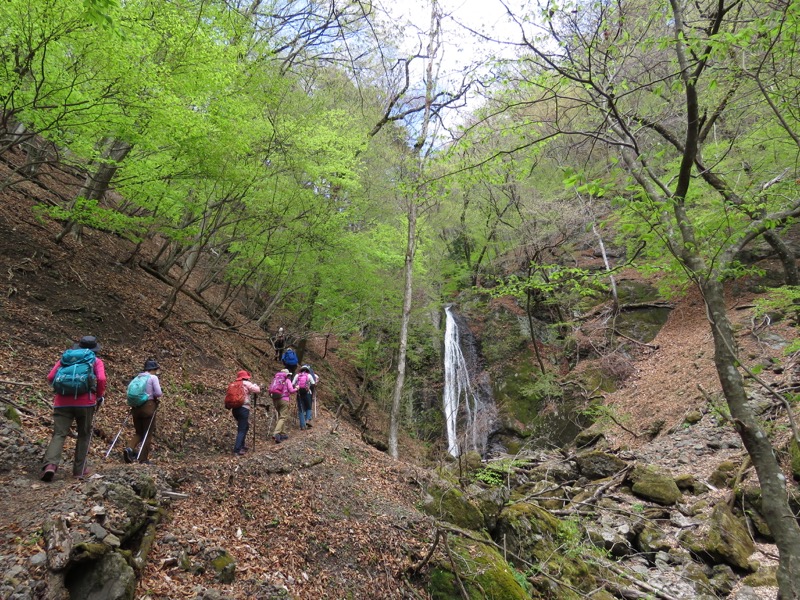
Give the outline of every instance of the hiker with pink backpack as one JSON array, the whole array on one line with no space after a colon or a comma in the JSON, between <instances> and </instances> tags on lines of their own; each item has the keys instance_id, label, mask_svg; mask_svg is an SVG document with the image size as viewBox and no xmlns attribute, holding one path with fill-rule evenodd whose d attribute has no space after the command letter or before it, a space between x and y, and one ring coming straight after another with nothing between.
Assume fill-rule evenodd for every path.
<instances>
[{"instance_id":1,"label":"hiker with pink backpack","mask_svg":"<svg viewBox=\"0 0 800 600\"><path fill-rule=\"evenodd\" d=\"M316 383L309 366L304 364L292 380L292 384L297 390L297 399L298 413L300 429L304 430L312 427L311 423L312 413L312 386Z\"/></svg>"},{"instance_id":2,"label":"hiker with pink backpack","mask_svg":"<svg viewBox=\"0 0 800 600\"><path fill-rule=\"evenodd\" d=\"M277 445L288 438L285 432L285 423L291 404L291 400L290 395L296 393L297 389L292 384L289 369L284 369L275 374L272 382L269 387L269 393L277 414L277 421L273 433L273 437Z\"/></svg>"}]
</instances>

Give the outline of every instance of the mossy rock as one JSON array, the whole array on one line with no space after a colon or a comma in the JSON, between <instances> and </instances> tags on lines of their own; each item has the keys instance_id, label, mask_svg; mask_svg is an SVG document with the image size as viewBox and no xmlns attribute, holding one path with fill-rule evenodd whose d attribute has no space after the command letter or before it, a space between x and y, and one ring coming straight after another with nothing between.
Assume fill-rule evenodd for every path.
<instances>
[{"instance_id":1,"label":"mossy rock","mask_svg":"<svg viewBox=\"0 0 800 600\"><path fill-rule=\"evenodd\" d=\"M490 545L450 535L447 541L454 563L458 569L458 580L452 570L452 565L446 560L434 567L430 575L429 592L432 600L463 600L458 584L459 579L471 600L497 599L510 600L528 600L531 596L516 577L512 568L503 558L496 548ZM525 577L519 577L523 582Z\"/></svg>"},{"instance_id":2,"label":"mossy rock","mask_svg":"<svg viewBox=\"0 0 800 600\"><path fill-rule=\"evenodd\" d=\"M695 424L701 421L703 416L701 412L697 410L688 412L684 418L684 423L691 425Z\"/></svg>"},{"instance_id":3,"label":"mossy rock","mask_svg":"<svg viewBox=\"0 0 800 600\"><path fill-rule=\"evenodd\" d=\"M464 528L479 531L483 529L485 525L484 515L465 495L458 487L449 486L444 482L439 482L428 487L426 496L422 505L422 510L432 516Z\"/></svg>"},{"instance_id":4,"label":"mossy rock","mask_svg":"<svg viewBox=\"0 0 800 600\"><path fill-rule=\"evenodd\" d=\"M669 474L663 473L651 466L636 465L629 478L633 483L631 489L634 494L642 498L664 505L672 505L676 503L681 499L682 495L674 480Z\"/></svg>"},{"instance_id":5,"label":"mossy rock","mask_svg":"<svg viewBox=\"0 0 800 600\"><path fill-rule=\"evenodd\" d=\"M685 473L687 474L680 474L674 477L674 480L678 488L682 491L693 491L697 482L695 477L691 474Z\"/></svg>"},{"instance_id":6,"label":"mossy rock","mask_svg":"<svg viewBox=\"0 0 800 600\"><path fill-rule=\"evenodd\" d=\"M116 552L106 552L98 560L89 562L81 567L71 569L64 578L65 586L69 591L69 598L80 598L90 600L133 600L136 586L136 579L134 571L128 564L123 556Z\"/></svg>"},{"instance_id":7,"label":"mossy rock","mask_svg":"<svg viewBox=\"0 0 800 600\"><path fill-rule=\"evenodd\" d=\"M209 564L214 573L217 580L222 583L232 583L235 578L235 572L236 564L232 556L225 549L218 549L213 553L216 554L210 557Z\"/></svg>"},{"instance_id":8,"label":"mossy rock","mask_svg":"<svg viewBox=\"0 0 800 600\"><path fill-rule=\"evenodd\" d=\"M587 448L596 444L605 438L605 436L599 425L595 424L577 434L573 442L575 447L579 449L583 448Z\"/></svg>"},{"instance_id":9,"label":"mossy rock","mask_svg":"<svg viewBox=\"0 0 800 600\"><path fill-rule=\"evenodd\" d=\"M3 413L6 419L20 426L22 425L21 415L14 407L10 406L6 406Z\"/></svg>"},{"instance_id":10,"label":"mossy rock","mask_svg":"<svg viewBox=\"0 0 800 600\"><path fill-rule=\"evenodd\" d=\"M733 461L724 461L718 465L714 472L709 476L709 482L716 487L720 488L725 487L729 487L732 483L735 477L738 467Z\"/></svg>"},{"instance_id":11,"label":"mossy rock","mask_svg":"<svg viewBox=\"0 0 800 600\"><path fill-rule=\"evenodd\" d=\"M713 564L725 563L739 569L750 570L749 556L754 552L754 545L744 524L732 514L726 503L722 502L714 507L706 529L696 531L686 530L678 538L686 548L699 557Z\"/></svg>"},{"instance_id":12,"label":"mossy rock","mask_svg":"<svg viewBox=\"0 0 800 600\"><path fill-rule=\"evenodd\" d=\"M778 587L777 576L777 566L766 566L760 568L754 573L747 575L742 581L743 584L754 588L761 587Z\"/></svg>"},{"instance_id":13,"label":"mossy rock","mask_svg":"<svg viewBox=\"0 0 800 600\"><path fill-rule=\"evenodd\" d=\"M638 535L636 539L636 545L640 551L647 555L651 560L657 552L661 551L668 552L671 547L665 536L663 531L654 525L647 524Z\"/></svg>"},{"instance_id":14,"label":"mossy rock","mask_svg":"<svg viewBox=\"0 0 800 600\"><path fill-rule=\"evenodd\" d=\"M575 458L581 475L591 480L601 479L612 476L625 468L626 464L623 460L611 454L595 450L580 454Z\"/></svg>"},{"instance_id":15,"label":"mossy rock","mask_svg":"<svg viewBox=\"0 0 800 600\"><path fill-rule=\"evenodd\" d=\"M107 529L124 532L119 537L123 543L137 533L146 522L147 518L147 510L146 503L127 485L110 482L105 494L108 501L116 507L119 511L109 512L113 516L106 525Z\"/></svg>"},{"instance_id":16,"label":"mossy rock","mask_svg":"<svg viewBox=\"0 0 800 600\"><path fill-rule=\"evenodd\" d=\"M559 531L560 521L546 510L533 503L518 503L504 508L499 517L496 532L497 539L504 539L509 550L523 561L534 563L548 559ZM524 568L525 564L520 562L519 567Z\"/></svg>"}]
</instances>

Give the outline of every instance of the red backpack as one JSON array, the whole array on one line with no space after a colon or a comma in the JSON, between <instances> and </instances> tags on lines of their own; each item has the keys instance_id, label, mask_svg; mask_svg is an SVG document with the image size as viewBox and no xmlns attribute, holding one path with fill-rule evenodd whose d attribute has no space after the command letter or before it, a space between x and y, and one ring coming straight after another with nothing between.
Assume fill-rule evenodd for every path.
<instances>
[{"instance_id":1,"label":"red backpack","mask_svg":"<svg viewBox=\"0 0 800 600\"><path fill-rule=\"evenodd\" d=\"M287 374L281 371L276 373L273 380L268 389L270 396L273 400L279 400L283 397L284 393Z\"/></svg>"},{"instance_id":2,"label":"red backpack","mask_svg":"<svg viewBox=\"0 0 800 600\"><path fill-rule=\"evenodd\" d=\"M242 380L236 380L228 385L224 401L225 409L235 409L243 406L246 398L246 393L243 382Z\"/></svg>"}]
</instances>

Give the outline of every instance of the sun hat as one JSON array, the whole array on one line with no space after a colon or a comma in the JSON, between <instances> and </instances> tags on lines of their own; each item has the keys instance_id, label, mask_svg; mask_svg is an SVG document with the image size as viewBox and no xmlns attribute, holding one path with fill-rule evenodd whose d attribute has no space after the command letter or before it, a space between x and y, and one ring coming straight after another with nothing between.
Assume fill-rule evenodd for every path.
<instances>
[{"instance_id":1,"label":"sun hat","mask_svg":"<svg viewBox=\"0 0 800 600\"><path fill-rule=\"evenodd\" d=\"M144 364L144 366L143 370L145 371L156 370L160 369L160 367L156 360L151 359L147 359Z\"/></svg>"},{"instance_id":2,"label":"sun hat","mask_svg":"<svg viewBox=\"0 0 800 600\"><path fill-rule=\"evenodd\" d=\"M251 377L250 373L248 371L244 370L239 370L237 373L237 380L250 379Z\"/></svg>"},{"instance_id":3,"label":"sun hat","mask_svg":"<svg viewBox=\"0 0 800 600\"><path fill-rule=\"evenodd\" d=\"M77 349L82 348L91 350L95 352L100 352L101 346L97 341L96 337L92 336L83 336L78 342L73 345L73 349Z\"/></svg>"}]
</instances>

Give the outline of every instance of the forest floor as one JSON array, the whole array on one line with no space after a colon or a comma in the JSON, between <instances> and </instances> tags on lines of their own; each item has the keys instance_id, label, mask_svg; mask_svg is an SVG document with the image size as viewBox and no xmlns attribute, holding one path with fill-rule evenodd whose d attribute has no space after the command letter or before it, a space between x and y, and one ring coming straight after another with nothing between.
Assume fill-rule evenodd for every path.
<instances>
[{"instance_id":1,"label":"forest floor","mask_svg":"<svg viewBox=\"0 0 800 600\"><path fill-rule=\"evenodd\" d=\"M130 241L88 229L80 241L69 238L59 245L53 241L60 224L35 215L34 203L46 203L53 193L27 183L0 196L0 330L0 397L24 408L22 434L0 433L0 571L23 565L42 548L41 525L49 516L70 510L71 503L91 501L84 493L88 484L59 473L50 485L39 481L40 460L51 433L51 394L45 376L62 351L83 334L98 336L109 377L106 405L97 415L90 460L96 479L119 469L145 469L164 486L187 496L173 501L137 590L136 598L190 598L209 586L236 598L251 598L257 581L266 581L298 598L406 598L426 596L406 570L425 555L434 530L432 521L416 509L425 475L425 449L406 437L401 440L401 460L395 461L364 442L358 428L336 414L338 396L359 400L359 380L347 350L334 340L310 339L304 359L321 375L320 397L313 429L300 432L292 422L289 441L276 446L268 433L273 413L256 408L249 454L237 458L231 452L236 424L222 405L225 386L239 367L251 370L257 383L266 384L277 367L263 333L252 323L242 322L237 334L216 329L203 309L183 295L163 327L159 307L170 288L127 260L136 248ZM719 395L709 330L700 297L692 291L675 300L672 314L652 345L636 359L634 375L605 399L626 428L641 433L656 421L664 421L661 435L650 441L609 423L607 435L614 446L677 472L688 469L705 479L724 456L744 453L739 445L709 452L705 427L680 428L686 414L695 409L708 415ZM103 456L125 418L124 386L149 356L160 361L164 391L151 465L123 465L119 451L132 432L128 428L108 460ZM753 292L743 283L730 289L729 307L743 356L765 367L763 376L774 386L790 385L797 371L781 366L782 349L796 334L790 324L753 322ZM224 585L213 582L211 574L191 573L179 567L180 549L188 547L197 552L216 547L226 548L237 561L237 581ZM68 196L77 182L50 182L48 187ZM379 432L383 426L380 410L371 409L371 424ZM69 460L73 441L68 439L64 457Z\"/></svg>"}]
</instances>

